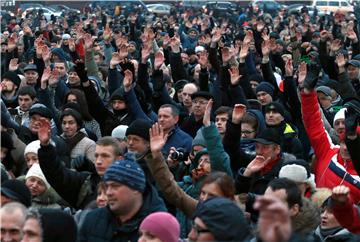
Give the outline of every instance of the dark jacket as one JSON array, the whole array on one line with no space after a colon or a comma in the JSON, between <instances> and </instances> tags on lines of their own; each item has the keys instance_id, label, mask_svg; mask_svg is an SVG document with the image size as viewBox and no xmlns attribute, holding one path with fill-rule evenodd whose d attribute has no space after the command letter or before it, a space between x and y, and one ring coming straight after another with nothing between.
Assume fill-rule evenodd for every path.
<instances>
[{"instance_id":1,"label":"dark jacket","mask_svg":"<svg viewBox=\"0 0 360 242\"><path fill-rule=\"evenodd\" d=\"M143 195L143 203L137 214L132 218L123 224L119 223L117 218L111 211L109 207L98 208L91 212L87 215L83 224L79 231L78 242L123 242L121 241L127 242L129 241L134 242L138 241L139 235L138 231L140 224L146 216L153 212L162 211L166 211L165 205L159 197L156 190L151 186L148 185Z\"/></svg>"},{"instance_id":2,"label":"dark jacket","mask_svg":"<svg viewBox=\"0 0 360 242\"><path fill-rule=\"evenodd\" d=\"M46 146L42 146L38 151L38 155L40 167L49 183L61 197L73 207L77 209L82 209L90 202L96 198L97 194L96 188L101 179L97 173L83 172L77 172L69 169L64 166L60 161L56 154L56 148L51 145Z\"/></svg>"},{"instance_id":3,"label":"dark jacket","mask_svg":"<svg viewBox=\"0 0 360 242\"><path fill-rule=\"evenodd\" d=\"M194 116L192 113L191 115L187 117L181 125L181 129L187 133L193 138L195 137L198 130L202 127L203 123L203 119L201 119L198 121L196 121Z\"/></svg>"}]
</instances>

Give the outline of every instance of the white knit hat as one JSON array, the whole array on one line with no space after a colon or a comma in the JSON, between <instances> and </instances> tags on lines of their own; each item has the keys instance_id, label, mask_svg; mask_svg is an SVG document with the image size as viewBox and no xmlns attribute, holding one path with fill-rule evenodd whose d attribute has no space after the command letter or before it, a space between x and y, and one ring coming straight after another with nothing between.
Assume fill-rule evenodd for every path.
<instances>
[{"instance_id":1,"label":"white knit hat","mask_svg":"<svg viewBox=\"0 0 360 242\"><path fill-rule=\"evenodd\" d=\"M40 179L44 182L47 189L51 188L50 187L50 185L47 181L41 169L39 164L38 163L34 163L29 170L26 175L25 179L28 179L30 177L36 177Z\"/></svg>"},{"instance_id":2,"label":"white knit hat","mask_svg":"<svg viewBox=\"0 0 360 242\"><path fill-rule=\"evenodd\" d=\"M295 182L306 182L308 178L306 168L303 166L296 164L290 164L282 167L279 172L279 178L287 178Z\"/></svg>"},{"instance_id":3,"label":"white knit hat","mask_svg":"<svg viewBox=\"0 0 360 242\"><path fill-rule=\"evenodd\" d=\"M112 137L120 139L124 139L126 136L126 131L128 127L127 125L120 125L118 126L112 130L112 134L111 135Z\"/></svg>"},{"instance_id":4,"label":"white knit hat","mask_svg":"<svg viewBox=\"0 0 360 242\"><path fill-rule=\"evenodd\" d=\"M32 142L27 145L24 151L24 156L28 153L33 153L37 154L38 153L38 149L40 149L40 140L36 140Z\"/></svg>"},{"instance_id":5,"label":"white knit hat","mask_svg":"<svg viewBox=\"0 0 360 242\"><path fill-rule=\"evenodd\" d=\"M345 119L345 112L346 108L343 108L341 109L336 113L334 117L334 121L333 121L335 125L336 120L341 119Z\"/></svg>"}]
</instances>

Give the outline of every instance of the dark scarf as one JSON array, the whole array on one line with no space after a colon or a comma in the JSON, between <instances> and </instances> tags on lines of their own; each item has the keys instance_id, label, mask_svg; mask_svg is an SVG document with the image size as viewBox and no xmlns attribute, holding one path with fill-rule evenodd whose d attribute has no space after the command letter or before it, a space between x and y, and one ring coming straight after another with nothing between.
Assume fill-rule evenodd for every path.
<instances>
[{"instance_id":1,"label":"dark scarf","mask_svg":"<svg viewBox=\"0 0 360 242\"><path fill-rule=\"evenodd\" d=\"M68 148L71 153L72 150L77 144L79 142L85 137L87 136L82 132L77 132L73 137L69 138L67 138L63 137L64 140L67 145Z\"/></svg>"},{"instance_id":2,"label":"dark scarf","mask_svg":"<svg viewBox=\"0 0 360 242\"><path fill-rule=\"evenodd\" d=\"M334 235L335 234L343 228L340 227L334 227L336 228L324 229L320 228L320 233L323 237L324 238L325 238L330 235Z\"/></svg>"}]
</instances>

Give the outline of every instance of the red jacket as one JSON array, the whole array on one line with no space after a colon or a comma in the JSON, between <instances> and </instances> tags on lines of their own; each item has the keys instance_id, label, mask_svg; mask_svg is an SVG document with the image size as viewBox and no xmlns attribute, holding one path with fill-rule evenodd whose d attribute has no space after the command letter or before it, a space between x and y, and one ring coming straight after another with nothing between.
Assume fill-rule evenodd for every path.
<instances>
[{"instance_id":1,"label":"red jacket","mask_svg":"<svg viewBox=\"0 0 360 242\"><path fill-rule=\"evenodd\" d=\"M352 233L356 234L360 234L360 207L356 207L356 205L354 205L352 201L348 200L345 204L334 204L332 207L334 215L342 227L346 228L347 229Z\"/></svg>"},{"instance_id":2,"label":"red jacket","mask_svg":"<svg viewBox=\"0 0 360 242\"><path fill-rule=\"evenodd\" d=\"M308 94L301 92L302 106L303 122L310 141L315 153L317 159L314 165L315 180L317 187L326 187L331 189L336 186L340 185L344 185L350 188L350 194L355 203L360 203L360 178L354 168L352 161L343 159L340 154L340 147L333 144L329 136L325 130L321 117L316 91L314 91Z\"/></svg>"}]
</instances>

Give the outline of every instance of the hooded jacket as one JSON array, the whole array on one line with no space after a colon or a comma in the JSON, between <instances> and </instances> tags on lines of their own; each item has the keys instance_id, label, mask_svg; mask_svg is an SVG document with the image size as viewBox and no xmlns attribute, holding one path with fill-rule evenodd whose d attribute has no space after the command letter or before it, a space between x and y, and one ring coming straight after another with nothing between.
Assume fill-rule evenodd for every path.
<instances>
[{"instance_id":1,"label":"hooded jacket","mask_svg":"<svg viewBox=\"0 0 360 242\"><path fill-rule=\"evenodd\" d=\"M341 184L350 187L350 194L355 203L360 202L360 178L355 169L351 159L345 160L341 155L339 146L334 145L327 133L322 122L316 92L314 91L307 94L303 92L301 94L303 119L304 121L304 125L317 159L314 166L315 181L318 187L326 187L331 189L336 186Z\"/></svg>"},{"instance_id":2,"label":"hooded jacket","mask_svg":"<svg viewBox=\"0 0 360 242\"><path fill-rule=\"evenodd\" d=\"M154 187L147 185L146 189L143 195L143 203L139 211L129 220L122 224L119 222L117 217L112 212L108 206L91 211L85 218L85 220L79 232L78 242L127 242L129 241L134 242L138 240L139 236L138 229L141 223L146 216L154 212L161 211L167 211L164 204L159 197Z\"/></svg>"}]
</instances>

